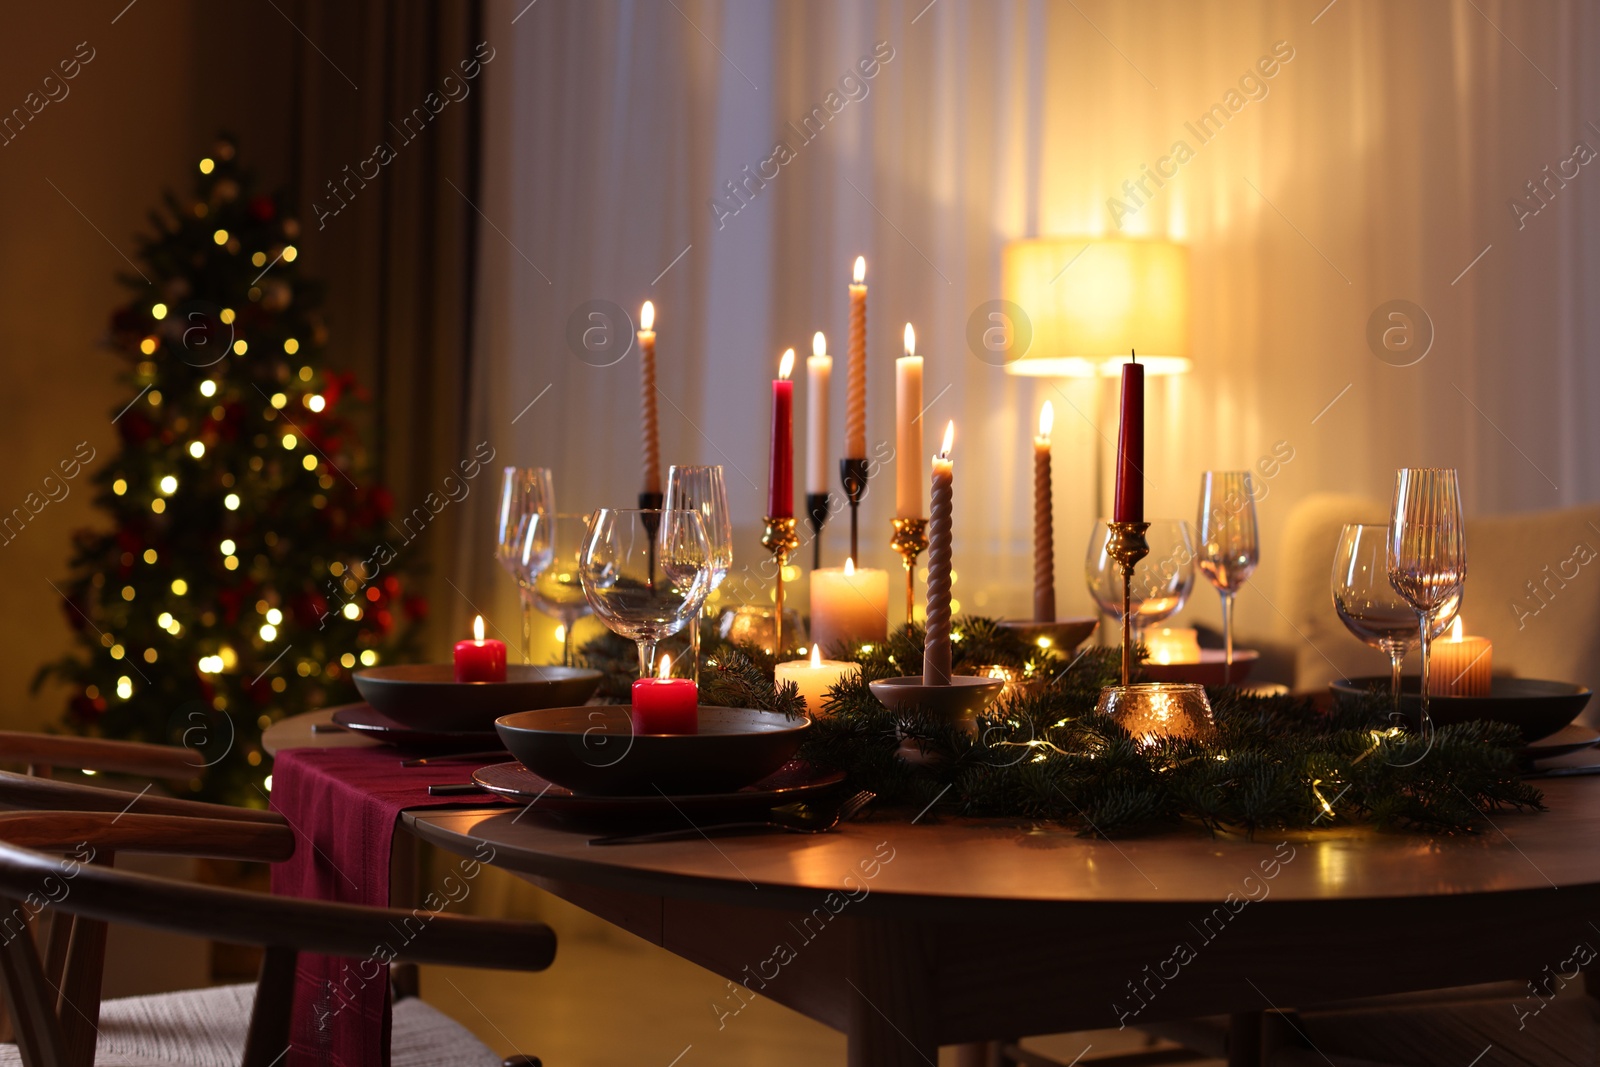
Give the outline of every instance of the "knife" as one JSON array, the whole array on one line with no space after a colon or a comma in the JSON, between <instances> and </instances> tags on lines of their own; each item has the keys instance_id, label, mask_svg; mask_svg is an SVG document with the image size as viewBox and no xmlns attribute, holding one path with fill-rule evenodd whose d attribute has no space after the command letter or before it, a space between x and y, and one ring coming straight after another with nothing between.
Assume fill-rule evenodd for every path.
<instances>
[{"instance_id":1,"label":"knife","mask_svg":"<svg viewBox=\"0 0 1600 1067\"><path fill-rule=\"evenodd\" d=\"M1567 766L1542 769L1522 775L1523 779L1567 777L1594 775L1600 775L1600 764L1593 765Z\"/></svg>"}]
</instances>

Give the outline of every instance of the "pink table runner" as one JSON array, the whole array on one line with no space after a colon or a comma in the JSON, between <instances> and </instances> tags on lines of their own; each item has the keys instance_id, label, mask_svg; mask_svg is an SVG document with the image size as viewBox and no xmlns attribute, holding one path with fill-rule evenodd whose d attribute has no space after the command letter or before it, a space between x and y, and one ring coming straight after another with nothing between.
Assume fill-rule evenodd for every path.
<instances>
[{"instance_id":1,"label":"pink table runner","mask_svg":"<svg viewBox=\"0 0 1600 1067\"><path fill-rule=\"evenodd\" d=\"M426 790L430 784L469 781L476 763L462 762L402 769L400 755L389 748L298 748L277 753L273 770L272 807L282 813L296 833L297 849L291 860L273 866L271 887L273 894L375 906L388 906L391 851L396 820L403 809L467 804L478 806L495 803L495 797L431 797ZM298 962L290 1047L285 1066L388 1067L390 1020L387 946L374 946L373 957L357 959L301 954Z\"/></svg>"}]
</instances>

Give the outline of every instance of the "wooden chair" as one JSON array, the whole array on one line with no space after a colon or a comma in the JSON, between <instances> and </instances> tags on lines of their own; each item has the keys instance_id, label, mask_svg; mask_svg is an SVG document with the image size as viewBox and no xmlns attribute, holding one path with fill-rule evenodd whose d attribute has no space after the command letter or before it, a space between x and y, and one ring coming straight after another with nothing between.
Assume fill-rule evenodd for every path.
<instances>
[{"instance_id":1,"label":"wooden chair","mask_svg":"<svg viewBox=\"0 0 1600 1067\"><path fill-rule=\"evenodd\" d=\"M29 1067L85 1067L93 1062L139 1067L156 1063L241 1063L246 1067L271 1067L287 1047L295 963L300 950L365 958L377 944L389 944L411 912L300 900L197 885L113 870L107 863L119 850L274 862L293 854L293 831L273 820L207 817L231 809L154 797L150 809L127 812L106 809L104 791L7 775L0 779L0 801L16 803L19 789L59 791L76 809L0 813L0 984L17 1028L17 1046L0 1048L0 1064L20 1062ZM49 980L46 964L19 919L43 900L51 909L77 917L76 930L116 921L265 949L258 985L108 1002L101 1021L97 985L69 965L60 985ZM544 925L437 914L398 954L405 961L541 971L555 955L555 934ZM464 1029L419 1001L406 1001L394 1009L394 1067L498 1064L502 1061ZM166 1018L179 1021L178 1036L158 1032Z\"/></svg>"}]
</instances>

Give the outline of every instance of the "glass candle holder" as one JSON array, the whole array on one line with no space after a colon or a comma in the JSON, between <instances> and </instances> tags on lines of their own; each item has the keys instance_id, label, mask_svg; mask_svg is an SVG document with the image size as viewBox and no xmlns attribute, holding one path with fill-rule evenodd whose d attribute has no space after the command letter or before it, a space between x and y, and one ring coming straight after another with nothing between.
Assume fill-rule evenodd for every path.
<instances>
[{"instance_id":1,"label":"glass candle holder","mask_svg":"<svg viewBox=\"0 0 1600 1067\"><path fill-rule=\"evenodd\" d=\"M1198 684L1158 682L1106 687L1101 690L1097 711L1111 717L1143 744L1166 738L1193 739L1209 733L1214 727L1211 709L1203 686Z\"/></svg>"}]
</instances>

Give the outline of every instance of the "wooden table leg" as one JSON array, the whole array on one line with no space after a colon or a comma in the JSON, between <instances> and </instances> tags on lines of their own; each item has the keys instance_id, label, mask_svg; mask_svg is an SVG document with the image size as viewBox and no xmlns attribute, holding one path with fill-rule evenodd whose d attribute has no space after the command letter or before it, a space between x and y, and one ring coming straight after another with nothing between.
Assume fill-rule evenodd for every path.
<instances>
[{"instance_id":1,"label":"wooden table leg","mask_svg":"<svg viewBox=\"0 0 1600 1067\"><path fill-rule=\"evenodd\" d=\"M851 922L847 980L852 987L848 1017L848 1067L937 1067L938 1051L935 1023L938 1011L929 977L933 970L918 927L889 920L858 919Z\"/></svg>"}]
</instances>

